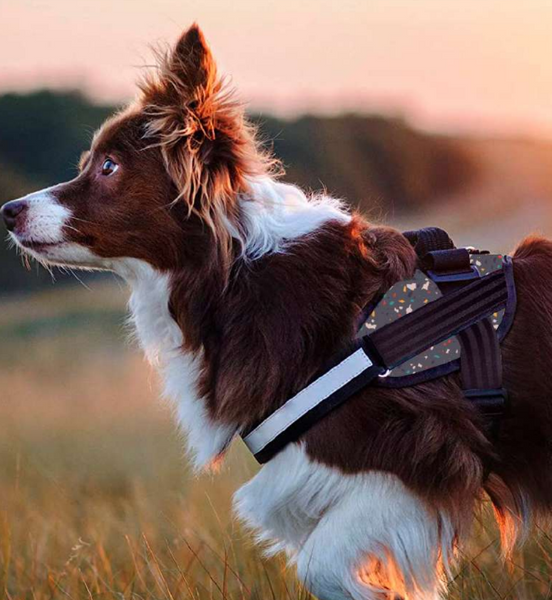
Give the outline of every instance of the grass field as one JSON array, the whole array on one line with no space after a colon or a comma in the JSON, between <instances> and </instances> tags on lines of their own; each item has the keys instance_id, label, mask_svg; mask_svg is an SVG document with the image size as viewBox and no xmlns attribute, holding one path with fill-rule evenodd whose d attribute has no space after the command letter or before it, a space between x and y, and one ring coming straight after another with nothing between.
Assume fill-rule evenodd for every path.
<instances>
[{"instance_id":1,"label":"grass field","mask_svg":"<svg viewBox=\"0 0 552 600\"><path fill-rule=\"evenodd\" d=\"M173 425L169 407L159 401L158 380L127 339L124 323L125 291L110 283L97 283L90 291L79 287L61 289L27 299L2 303L0 310L0 598L33 600L58 599L246 599L271 600L307 598L281 559L263 559L249 535L230 517L231 494L257 467L237 443L219 475L192 478L183 451L183 445ZM552 598L552 539L543 531L505 567L498 560L497 535L489 520L483 517L450 589L450 599Z\"/></svg>"}]
</instances>

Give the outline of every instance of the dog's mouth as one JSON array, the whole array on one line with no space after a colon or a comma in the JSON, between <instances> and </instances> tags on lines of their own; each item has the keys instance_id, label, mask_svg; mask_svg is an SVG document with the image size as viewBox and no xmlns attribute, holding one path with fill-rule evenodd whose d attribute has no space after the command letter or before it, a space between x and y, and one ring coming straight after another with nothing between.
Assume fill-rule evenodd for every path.
<instances>
[{"instance_id":1,"label":"dog's mouth","mask_svg":"<svg viewBox=\"0 0 552 600\"><path fill-rule=\"evenodd\" d=\"M44 265L82 269L106 270L110 268L102 259L94 255L87 247L67 239L66 238L55 241L47 240L41 240L34 238L29 238L10 232L10 238L24 253Z\"/></svg>"},{"instance_id":2,"label":"dog's mouth","mask_svg":"<svg viewBox=\"0 0 552 600\"><path fill-rule=\"evenodd\" d=\"M17 241L25 248L39 252L47 249L59 246L64 242L43 242L35 240L27 240L18 238Z\"/></svg>"},{"instance_id":3,"label":"dog's mouth","mask_svg":"<svg viewBox=\"0 0 552 600\"><path fill-rule=\"evenodd\" d=\"M27 238L16 233L10 232L9 238L25 253L39 260L43 260L48 261L52 255L52 251L61 248L67 244L64 240L55 241Z\"/></svg>"},{"instance_id":4,"label":"dog's mouth","mask_svg":"<svg viewBox=\"0 0 552 600\"><path fill-rule=\"evenodd\" d=\"M38 254L48 254L48 251L63 245L65 241L49 241L26 238L10 232L11 239L23 250Z\"/></svg>"}]
</instances>

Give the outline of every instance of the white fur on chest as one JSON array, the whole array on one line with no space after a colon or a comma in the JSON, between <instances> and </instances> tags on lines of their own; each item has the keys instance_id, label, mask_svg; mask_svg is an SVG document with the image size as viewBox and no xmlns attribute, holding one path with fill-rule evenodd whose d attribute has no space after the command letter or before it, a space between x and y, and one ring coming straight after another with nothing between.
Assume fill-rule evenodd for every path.
<instances>
[{"instance_id":1,"label":"white fur on chest","mask_svg":"<svg viewBox=\"0 0 552 600\"><path fill-rule=\"evenodd\" d=\"M170 284L169 275L157 271L145 262L136 260L125 260L117 270L131 285L132 293L129 305L132 319L140 344L148 359L159 371L163 379L165 395L175 403L175 412L179 424L186 433L187 445L196 469L200 469L210 464L223 452L231 440L235 432L233 428L215 423L208 415L203 399L198 395L197 384L202 354L193 355L182 350L183 334L169 312L169 304Z\"/></svg>"}]
</instances>

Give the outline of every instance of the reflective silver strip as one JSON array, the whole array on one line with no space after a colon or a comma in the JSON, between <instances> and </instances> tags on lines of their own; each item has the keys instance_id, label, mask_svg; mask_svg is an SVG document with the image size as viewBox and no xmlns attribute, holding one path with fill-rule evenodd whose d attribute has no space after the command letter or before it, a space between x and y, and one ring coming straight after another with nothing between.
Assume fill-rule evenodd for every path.
<instances>
[{"instance_id":1,"label":"reflective silver strip","mask_svg":"<svg viewBox=\"0 0 552 600\"><path fill-rule=\"evenodd\" d=\"M327 398L361 373L373 365L372 361L361 348L313 382L289 400L262 422L244 438L244 442L253 454L257 454L295 422Z\"/></svg>"}]
</instances>

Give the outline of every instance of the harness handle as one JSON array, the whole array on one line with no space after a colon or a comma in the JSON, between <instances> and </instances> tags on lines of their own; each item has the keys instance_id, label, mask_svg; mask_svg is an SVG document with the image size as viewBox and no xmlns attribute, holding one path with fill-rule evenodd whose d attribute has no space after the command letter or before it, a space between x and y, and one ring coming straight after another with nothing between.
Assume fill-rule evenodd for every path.
<instances>
[{"instance_id":1,"label":"harness handle","mask_svg":"<svg viewBox=\"0 0 552 600\"><path fill-rule=\"evenodd\" d=\"M421 261L428 253L434 251L455 249L454 243L446 231L436 227L429 227L418 230L407 231L402 234L406 237L413 247Z\"/></svg>"}]
</instances>

